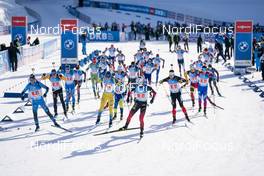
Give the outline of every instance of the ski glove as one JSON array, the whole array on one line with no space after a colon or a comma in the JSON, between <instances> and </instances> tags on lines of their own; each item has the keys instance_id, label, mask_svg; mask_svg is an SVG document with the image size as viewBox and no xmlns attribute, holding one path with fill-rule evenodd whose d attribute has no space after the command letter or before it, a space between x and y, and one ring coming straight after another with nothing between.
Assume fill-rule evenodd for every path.
<instances>
[{"instance_id":1,"label":"ski glove","mask_svg":"<svg viewBox=\"0 0 264 176\"><path fill-rule=\"evenodd\" d=\"M21 93L21 99L23 102L25 98L25 94L23 93Z\"/></svg>"},{"instance_id":2,"label":"ski glove","mask_svg":"<svg viewBox=\"0 0 264 176\"><path fill-rule=\"evenodd\" d=\"M47 92L43 94L43 97L46 98L47 96Z\"/></svg>"}]
</instances>

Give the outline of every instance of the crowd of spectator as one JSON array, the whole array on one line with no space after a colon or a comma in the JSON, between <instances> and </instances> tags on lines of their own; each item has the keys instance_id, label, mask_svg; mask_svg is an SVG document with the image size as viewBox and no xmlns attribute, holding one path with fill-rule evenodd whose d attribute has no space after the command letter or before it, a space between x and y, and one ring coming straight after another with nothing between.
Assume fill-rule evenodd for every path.
<instances>
[{"instance_id":1,"label":"crowd of spectator","mask_svg":"<svg viewBox=\"0 0 264 176\"><path fill-rule=\"evenodd\" d=\"M135 22L133 21L129 24L125 24L123 23L121 24L114 22L110 24L107 22L104 24L99 23L99 24L94 23L93 22L92 27L96 28L100 28L100 30L105 31L119 31L123 32L132 33L132 38L133 40L142 39L137 37L143 35L145 36L145 40L150 40L150 38L154 38L154 39L158 40L163 36L167 37L168 34L166 30L162 31L164 26L167 30L169 27L176 27L182 30L178 32L181 32L188 31L190 25L186 24L182 24L175 22L174 23L168 22L166 23L159 21L154 26L149 23L145 24L140 22ZM228 24L224 23L220 25L198 26L201 31L209 32L209 29L211 32L214 27L214 32L222 32L222 30L226 30L227 28L231 29L233 28L233 24ZM259 24L255 24L253 29L255 33L256 32L264 33L264 26L260 26Z\"/></svg>"}]
</instances>

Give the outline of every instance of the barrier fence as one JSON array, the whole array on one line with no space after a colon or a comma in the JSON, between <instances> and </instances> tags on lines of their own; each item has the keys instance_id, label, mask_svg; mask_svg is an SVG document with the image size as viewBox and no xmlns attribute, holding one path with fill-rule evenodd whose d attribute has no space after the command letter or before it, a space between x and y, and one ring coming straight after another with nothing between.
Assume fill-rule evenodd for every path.
<instances>
[{"instance_id":1,"label":"barrier fence","mask_svg":"<svg viewBox=\"0 0 264 176\"><path fill-rule=\"evenodd\" d=\"M59 42L57 38L55 39L47 40L40 44L35 46L23 46L19 48L20 52L20 56L18 53L18 67L22 67L21 66L30 64L40 59L45 59L49 57L56 52L59 48L58 44ZM9 56L7 50L0 52L0 74L2 74L10 70Z\"/></svg>"}]
</instances>

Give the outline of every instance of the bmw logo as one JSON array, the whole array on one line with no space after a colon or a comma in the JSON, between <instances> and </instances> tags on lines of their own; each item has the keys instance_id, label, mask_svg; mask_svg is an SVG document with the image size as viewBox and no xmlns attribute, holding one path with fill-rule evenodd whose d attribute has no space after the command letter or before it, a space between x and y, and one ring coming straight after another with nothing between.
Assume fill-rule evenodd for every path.
<instances>
[{"instance_id":1,"label":"bmw logo","mask_svg":"<svg viewBox=\"0 0 264 176\"><path fill-rule=\"evenodd\" d=\"M15 38L18 39L19 42L21 43L23 40L23 36L20 34L16 34Z\"/></svg>"},{"instance_id":2,"label":"bmw logo","mask_svg":"<svg viewBox=\"0 0 264 176\"><path fill-rule=\"evenodd\" d=\"M74 44L73 40L68 39L68 41L67 39L64 43L64 47L68 50L70 50L74 48Z\"/></svg>"},{"instance_id":3,"label":"bmw logo","mask_svg":"<svg viewBox=\"0 0 264 176\"><path fill-rule=\"evenodd\" d=\"M243 41L238 44L238 49L242 52L246 52L249 48L249 46L247 42Z\"/></svg>"}]
</instances>

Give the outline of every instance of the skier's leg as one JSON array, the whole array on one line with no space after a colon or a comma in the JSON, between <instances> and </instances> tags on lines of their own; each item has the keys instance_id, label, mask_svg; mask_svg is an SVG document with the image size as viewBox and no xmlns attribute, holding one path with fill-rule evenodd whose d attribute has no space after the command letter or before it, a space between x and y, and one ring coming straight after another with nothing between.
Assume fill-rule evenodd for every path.
<instances>
[{"instance_id":1,"label":"skier's leg","mask_svg":"<svg viewBox=\"0 0 264 176\"><path fill-rule=\"evenodd\" d=\"M98 114L96 123L97 125L100 121L100 118L105 105L107 102L106 96L105 92L102 96L99 109L98 112Z\"/></svg>"},{"instance_id":2,"label":"skier's leg","mask_svg":"<svg viewBox=\"0 0 264 176\"><path fill-rule=\"evenodd\" d=\"M160 69L160 66L156 71L156 85L158 82Z\"/></svg>"},{"instance_id":3,"label":"skier's leg","mask_svg":"<svg viewBox=\"0 0 264 176\"><path fill-rule=\"evenodd\" d=\"M54 113L55 117L57 114L57 100L58 94L55 90L55 92L53 92L53 101Z\"/></svg>"},{"instance_id":4,"label":"skier's leg","mask_svg":"<svg viewBox=\"0 0 264 176\"><path fill-rule=\"evenodd\" d=\"M32 106L33 116L36 127L39 127L38 114L37 113L39 104L38 101L32 101Z\"/></svg>"},{"instance_id":5,"label":"skier's leg","mask_svg":"<svg viewBox=\"0 0 264 176\"><path fill-rule=\"evenodd\" d=\"M178 59L178 65L180 74L181 76L181 63Z\"/></svg>"},{"instance_id":6,"label":"skier's leg","mask_svg":"<svg viewBox=\"0 0 264 176\"><path fill-rule=\"evenodd\" d=\"M75 88L74 86L71 90L72 104L72 109L75 110Z\"/></svg>"},{"instance_id":7,"label":"skier's leg","mask_svg":"<svg viewBox=\"0 0 264 176\"><path fill-rule=\"evenodd\" d=\"M213 82L211 78L209 78L209 85L211 92L212 95L214 95L214 90L212 85L212 81Z\"/></svg>"},{"instance_id":8,"label":"skier's leg","mask_svg":"<svg viewBox=\"0 0 264 176\"><path fill-rule=\"evenodd\" d=\"M124 102L124 100L122 96L120 100L119 100L120 114L120 120L124 119L123 118Z\"/></svg>"},{"instance_id":9,"label":"skier's leg","mask_svg":"<svg viewBox=\"0 0 264 176\"><path fill-rule=\"evenodd\" d=\"M172 123L175 123L176 121L176 94L175 93L171 93L170 97L171 96L172 111L173 121Z\"/></svg>"},{"instance_id":10,"label":"skier's leg","mask_svg":"<svg viewBox=\"0 0 264 176\"><path fill-rule=\"evenodd\" d=\"M63 96L63 91L61 88L61 91L59 93L60 102L61 102L63 108L64 114L65 116L67 113L65 102Z\"/></svg>"},{"instance_id":11,"label":"skier's leg","mask_svg":"<svg viewBox=\"0 0 264 176\"><path fill-rule=\"evenodd\" d=\"M80 99L80 86L78 82L77 87L77 102L79 105Z\"/></svg>"},{"instance_id":12,"label":"skier's leg","mask_svg":"<svg viewBox=\"0 0 264 176\"><path fill-rule=\"evenodd\" d=\"M66 102L65 100L66 108L67 112L68 111L69 105L70 94L70 90L67 86L66 88Z\"/></svg>"},{"instance_id":13,"label":"skier's leg","mask_svg":"<svg viewBox=\"0 0 264 176\"><path fill-rule=\"evenodd\" d=\"M114 99L114 95L113 94L109 94L108 97L109 112L110 113L109 116L109 127L113 126L112 125L113 115L113 109Z\"/></svg>"},{"instance_id":14,"label":"skier's leg","mask_svg":"<svg viewBox=\"0 0 264 176\"><path fill-rule=\"evenodd\" d=\"M187 121L191 121L190 120L188 116L187 111L184 105L183 106L183 102L180 91L179 94L178 92L176 97L182 110L182 111L184 114Z\"/></svg>"},{"instance_id":15,"label":"skier's leg","mask_svg":"<svg viewBox=\"0 0 264 176\"><path fill-rule=\"evenodd\" d=\"M213 81L214 87L215 87L217 92L220 97L221 95L221 94L218 88L217 83L215 80Z\"/></svg>"},{"instance_id":16,"label":"skier's leg","mask_svg":"<svg viewBox=\"0 0 264 176\"><path fill-rule=\"evenodd\" d=\"M56 122L53 115L51 114L43 98L40 100L40 105L45 112L49 117L54 124L55 126Z\"/></svg>"},{"instance_id":17,"label":"skier's leg","mask_svg":"<svg viewBox=\"0 0 264 176\"><path fill-rule=\"evenodd\" d=\"M202 96L203 91L202 93L202 88L198 88L198 97L199 111L198 109L199 113L201 110L202 98L203 94Z\"/></svg>"},{"instance_id":18,"label":"skier's leg","mask_svg":"<svg viewBox=\"0 0 264 176\"><path fill-rule=\"evenodd\" d=\"M117 115L117 110L119 99L119 95L117 94L115 94L114 107L114 113L113 120L116 119Z\"/></svg>"},{"instance_id":19,"label":"skier's leg","mask_svg":"<svg viewBox=\"0 0 264 176\"><path fill-rule=\"evenodd\" d=\"M126 129L128 126L131 120L134 115L139 109L141 106L139 103L135 102L135 103L130 111L128 116L127 119L126 123L124 127Z\"/></svg>"},{"instance_id":20,"label":"skier's leg","mask_svg":"<svg viewBox=\"0 0 264 176\"><path fill-rule=\"evenodd\" d=\"M190 94L192 102L192 106L194 107L195 103L194 90L195 89L193 85L191 83L190 90Z\"/></svg>"},{"instance_id":21,"label":"skier's leg","mask_svg":"<svg viewBox=\"0 0 264 176\"><path fill-rule=\"evenodd\" d=\"M207 88L205 88L203 92L203 96L204 106L204 114L206 114L207 104Z\"/></svg>"},{"instance_id":22,"label":"skier's leg","mask_svg":"<svg viewBox=\"0 0 264 176\"><path fill-rule=\"evenodd\" d=\"M95 98L96 96L96 85L95 84L96 80L92 77L91 76L92 87Z\"/></svg>"},{"instance_id":23,"label":"skier's leg","mask_svg":"<svg viewBox=\"0 0 264 176\"><path fill-rule=\"evenodd\" d=\"M140 110L140 114L139 118L140 122L140 135L142 136L144 132L144 118L146 110L147 104L145 103L141 105Z\"/></svg>"}]
</instances>

